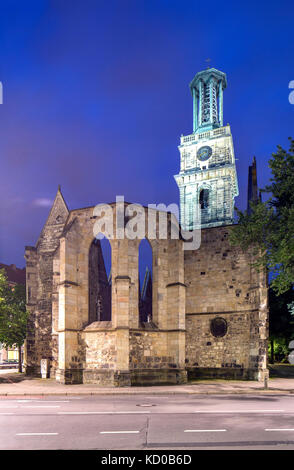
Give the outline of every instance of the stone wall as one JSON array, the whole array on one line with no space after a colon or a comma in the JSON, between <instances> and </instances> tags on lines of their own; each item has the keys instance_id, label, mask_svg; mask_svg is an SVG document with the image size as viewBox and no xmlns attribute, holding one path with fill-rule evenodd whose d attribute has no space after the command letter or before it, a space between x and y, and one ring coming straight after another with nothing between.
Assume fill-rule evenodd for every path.
<instances>
[{"instance_id":1,"label":"stone wall","mask_svg":"<svg viewBox=\"0 0 294 470\"><path fill-rule=\"evenodd\" d=\"M230 246L228 238L231 227L220 227L202 230L201 248L196 251L186 251L185 256L186 311L186 365L190 377L205 376L227 376L249 378L258 378L259 371L266 368L266 344L267 314L266 281L265 277L255 271L251 265L253 259L249 253L244 253L238 248ZM210 329L211 320L219 316L226 320L228 328L226 335L222 337L214 337ZM264 328L264 337L261 345L259 342L261 338L259 327ZM259 309L263 303L263 314Z\"/></svg>"},{"instance_id":2,"label":"stone wall","mask_svg":"<svg viewBox=\"0 0 294 470\"><path fill-rule=\"evenodd\" d=\"M28 323L28 332L26 344L25 363L26 374L40 375L40 365L41 359L45 358L50 360L50 366L55 371L54 355L56 359L56 340L52 335L53 332L52 327L52 303L56 286L54 288L54 276L59 273L54 273L53 268L54 255L59 245L59 239L64 228L68 214L68 210L59 189L57 194L47 220L43 228L35 247L26 246L25 256L27 269L26 270L27 304L30 315Z\"/></svg>"},{"instance_id":3,"label":"stone wall","mask_svg":"<svg viewBox=\"0 0 294 470\"><path fill-rule=\"evenodd\" d=\"M38 286L37 279L37 265L38 259L35 247L31 247L27 246L25 250L26 268L26 288L27 308L29 315L27 325L27 334L25 343L24 360L26 367L26 374L37 374L36 365L36 312L37 290Z\"/></svg>"},{"instance_id":4,"label":"stone wall","mask_svg":"<svg viewBox=\"0 0 294 470\"><path fill-rule=\"evenodd\" d=\"M222 314L218 315L212 314L188 315L186 319L186 366L189 370L191 376L197 377L197 372L200 376L201 371L193 371L192 368L213 369L226 369L226 374L228 373L227 369L248 369L249 365L249 357L248 353L250 345L250 314L235 314ZM227 334L223 337L214 337L210 330L210 321L217 316L221 316L227 321L228 329ZM236 375L234 371L229 375ZM214 370L212 373L218 375Z\"/></svg>"},{"instance_id":5,"label":"stone wall","mask_svg":"<svg viewBox=\"0 0 294 470\"><path fill-rule=\"evenodd\" d=\"M149 239L153 255L152 311L153 315L151 324L139 322L139 300L138 251L140 239L111 239L111 321L94 321L89 315L89 288L91 284L91 257L90 248L93 241L93 228L96 222L93 207L68 211L59 190L47 221L35 247L26 248L29 323L32 327L28 335L26 351L26 371L35 375L40 374L40 359L45 358L50 359L50 376L63 383L93 383L118 386L129 385L172 383L182 383L186 381L188 372L190 377L202 375L221 375L248 378L261 379L266 370L267 328L267 292L266 279L263 273L256 273L250 265L252 257L229 245L228 238L230 227L219 227L202 230L202 242L199 250L183 251L183 240L161 239L158 235L159 212L155 210L153 215L157 218L157 228L154 238ZM216 317L223 317L229 326L226 335L222 337L213 336L210 329L210 321ZM114 207L114 232L116 229L116 216ZM146 239L148 232L148 227L146 222Z\"/></svg>"},{"instance_id":6,"label":"stone wall","mask_svg":"<svg viewBox=\"0 0 294 470\"><path fill-rule=\"evenodd\" d=\"M170 331L146 331L143 329L130 331L130 359L131 381L133 385L151 385L168 383L173 384L178 383L182 383L186 381L186 375L184 370L179 367L178 357L172 354L173 348L169 346L169 340L174 333Z\"/></svg>"},{"instance_id":7,"label":"stone wall","mask_svg":"<svg viewBox=\"0 0 294 470\"><path fill-rule=\"evenodd\" d=\"M111 322L102 322L95 322L85 328L81 334L81 337L84 343L83 354L84 368L87 369L114 369L116 364L116 351L115 332L111 327ZM108 325L103 325L105 323Z\"/></svg>"},{"instance_id":8,"label":"stone wall","mask_svg":"<svg viewBox=\"0 0 294 470\"><path fill-rule=\"evenodd\" d=\"M161 367L165 368L172 367L176 367L175 363L175 357L168 355L167 340L167 333L160 331L145 331L143 329L130 332L130 369L157 369Z\"/></svg>"},{"instance_id":9,"label":"stone wall","mask_svg":"<svg viewBox=\"0 0 294 470\"><path fill-rule=\"evenodd\" d=\"M134 355L129 353L132 346L130 331L135 328L139 331L141 327L139 320L139 302L138 251L140 240L118 239L114 238L110 240L112 265L111 323L94 321L89 315L89 288L93 279L90 248L93 241L93 230L95 223L94 208L88 208L73 210L64 217L56 216L60 202L59 193L35 249L36 255L35 266L39 275L36 302L32 315L36 328L35 333L41 335L41 343L34 339L35 363L37 370L41 358L46 357L50 360L51 376L64 383L94 383L120 385L126 385L138 381L137 370L132 362ZM156 381L171 380L179 381L180 376L185 376L184 368L185 364L185 305L184 262L182 241L166 239L158 240L157 230L154 238L149 240L153 253L153 283L152 287L153 307L153 318L157 333L152 332L152 346L146 343L146 351L141 363L146 360L146 367L153 370ZM47 323L40 327L38 321L38 307L42 301L42 321ZM43 300L43 292L49 293L47 298ZM158 211L153 211L158 223ZM57 218L62 226L56 225ZM146 236L149 229L146 223ZM114 216L114 231L116 221ZM42 341L46 348L42 347ZM170 215L165 215L169 219Z\"/></svg>"}]
</instances>

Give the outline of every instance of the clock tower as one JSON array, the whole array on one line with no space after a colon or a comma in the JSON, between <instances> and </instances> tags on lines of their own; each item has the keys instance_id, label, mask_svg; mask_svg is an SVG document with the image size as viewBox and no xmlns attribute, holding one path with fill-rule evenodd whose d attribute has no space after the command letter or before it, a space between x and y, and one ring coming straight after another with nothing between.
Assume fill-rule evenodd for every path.
<instances>
[{"instance_id":1,"label":"clock tower","mask_svg":"<svg viewBox=\"0 0 294 470\"><path fill-rule=\"evenodd\" d=\"M180 165L180 172L175 177L180 193L180 216L182 228L188 230L232 224L234 219L234 198L239 195L233 143L231 132L229 125L223 126L223 91L227 86L226 74L214 68L209 68L196 74L190 85L191 92L193 99L193 134L181 137L179 148L181 160Z\"/></svg>"}]
</instances>

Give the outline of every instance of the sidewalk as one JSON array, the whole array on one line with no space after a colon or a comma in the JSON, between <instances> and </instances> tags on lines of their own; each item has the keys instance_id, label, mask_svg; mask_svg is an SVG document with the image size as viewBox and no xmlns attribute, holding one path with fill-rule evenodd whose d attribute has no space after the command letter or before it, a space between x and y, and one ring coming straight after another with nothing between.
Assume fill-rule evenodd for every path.
<instances>
[{"instance_id":1,"label":"sidewalk","mask_svg":"<svg viewBox=\"0 0 294 470\"><path fill-rule=\"evenodd\" d=\"M269 380L267 390L264 389L263 383L253 381L213 380L201 380L191 383L182 385L160 386L125 387L121 388L103 387L94 384L86 385L63 385L56 382L55 379L48 379L28 378L23 374L15 373L8 373L4 374L2 370L0 377L0 399L6 396L10 396L75 395L141 395L145 394L158 395L191 394L294 394L294 378L273 378Z\"/></svg>"}]
</instances>

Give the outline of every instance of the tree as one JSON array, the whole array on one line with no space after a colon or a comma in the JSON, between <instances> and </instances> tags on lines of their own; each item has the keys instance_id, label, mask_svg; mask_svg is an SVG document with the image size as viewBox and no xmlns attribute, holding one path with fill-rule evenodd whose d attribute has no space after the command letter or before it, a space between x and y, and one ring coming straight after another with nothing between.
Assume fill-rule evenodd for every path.
<instances>
[{"instance_id":1,"label":"tree","mask_svg":"<svg viewBox=\"0 0 294 470\"><path fill-rule=\"evenodd\" d=\"M288 346L291 340L294 339L294 317L291 306L294 305L294 291L292 288L282 294L277 296L273 289L269 288L269 329L270 351L270 361L272 364L276 360L280 361L286 359L289 353Z\"/></svg>"},{"instance_id":2,"label":"tree","mask_svg":"<svg viewBox=\"0 0 294 470\"><path fill-rule=\"evenodd\" d=\"M275 347L280 355L287 355L289 340L293 339L294 297L294 166L294 140L290 138L290 147L288 152L279 145L277 152L272 154L269 164L272 174L269 185L260 191L269 195L268 199L264 202L259 201L250 203L250 213L240 211L236 209L238 217L238 225L234 226L229 241L234 245L239 245L245 251L250 249L255 257L253 265L258 269L266 269L269 274L270 281L269 300L269 318L271 353L271 361L274 361Z\"/></svg>"},{"instance_id":3,"label":"tree","mask_svg":"<svg viewBox=\"0 0 294 470\"><path fill-rule=\"evenodd\" d=\"M290 138L290 147L288 152L279 145L277 152L272 154L269 164L272 174L269 184L261 191L270 195L266 202L251 203L251 213L242 212L236 209L238 217L238 225L234 226L230 238L231 244L240 246L244 250L251 249L256 259L254 266L258 269L266 269L270 272L271 286L276 294L281 294L292 288L294 284L294 140Z\"/></svg>"},{"instance_id":4,"label":"tree","mask_svg":"<svg viewBox=\"0 0 294 470\"><path fill-rule=\"evenodd\" d=\"M26 302L25 287L22 285L16 285L12 287L9 284L4 270L0 270L0 341L7 347L17 346L19 351L19 362L18 369L20 373L22 371L21 348L25 340L27 329L27 323L28 313L26 309Z\"/></svg>"}]
</instances>

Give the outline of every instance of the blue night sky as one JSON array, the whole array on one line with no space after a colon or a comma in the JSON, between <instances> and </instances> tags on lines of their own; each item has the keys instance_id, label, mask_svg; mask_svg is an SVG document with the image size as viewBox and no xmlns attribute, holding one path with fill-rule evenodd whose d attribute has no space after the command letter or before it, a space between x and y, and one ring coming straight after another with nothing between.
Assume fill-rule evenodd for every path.
<instances>
[{"instance_id":1,"label":"blue night sky","mask_svg":"<svg viewBox=\"0 0 294 470\"><path fill-rule=\"evenodd\" d=\"M0 167L1 175L0 198L0 262L24 266L24 245L34 245L48 214L50 201L54 198L59 183L70 209L114 201L117 195L124 195L126 200L145 204L178 202L178 190L173 177L179 170L179 136L192 133L192 101L188 84L196 73L208 66L204 59L211 58L211 66L226 72L229 86L224 93L224 123L230 123L233 134L240 191L236 204L243 209L246 204L248 166L255 154L257 159L259 185L264 186L270 177L267 162L277 145L288 146L288 136L293 136L294 108L288 101L288 84L294 77L294 40L293 33L294 3L289 1L201 2L194 0L107 0L83 0L27 1L0 0L0 80L3 84L4 102L0 107Z\"/></svg>"}]
</instances>

